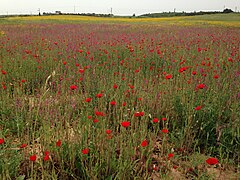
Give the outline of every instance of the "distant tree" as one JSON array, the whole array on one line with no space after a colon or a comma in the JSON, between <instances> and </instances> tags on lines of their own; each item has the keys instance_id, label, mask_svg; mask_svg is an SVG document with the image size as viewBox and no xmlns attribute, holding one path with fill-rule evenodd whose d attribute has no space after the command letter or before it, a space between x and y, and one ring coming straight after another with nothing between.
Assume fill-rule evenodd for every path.
<instances>
[{"instance_id":1,"label":"distant tree","mask_svg":"<svg viewBox=\"0 0 240 180\"><path fill-rule=\"evenodd\" d=\"M230 9L227 8L223 10L223 13L230 13L234 12Z\"/></svg>"}]
</instances>

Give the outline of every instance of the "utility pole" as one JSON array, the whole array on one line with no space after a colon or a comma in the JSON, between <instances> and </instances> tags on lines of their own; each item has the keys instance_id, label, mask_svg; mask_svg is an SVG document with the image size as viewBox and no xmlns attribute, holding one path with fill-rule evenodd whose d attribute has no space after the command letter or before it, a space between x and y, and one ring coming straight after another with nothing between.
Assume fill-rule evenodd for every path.
<instances>
[{"instance_id":1,"label":"utility pole","mask_svg":"<svg viewBox=\"0 0 240 180\"><path fill-rule=\"evenodd\" d=\"M111 9L111 16L112 14L112 7Z\"/></svg>"},{"instance_id":2,"label":"utility pole","mask_svg":"<svg viewBox=\"0 0 240 180\"><path fill-rule=\"evenodd\" d=\"M75 4L74 6L74 15L75 13Z\"/></svg>"},{"instance_id":3,"label":"utility pole","mask_svg":"<svg viewBox=\"0 0 240 180\"><path fill-rule=\"evenodd\" d=\"M40 10L40 8L38 8L39 16L41 15Z\"/></svg>"}]
</instances>

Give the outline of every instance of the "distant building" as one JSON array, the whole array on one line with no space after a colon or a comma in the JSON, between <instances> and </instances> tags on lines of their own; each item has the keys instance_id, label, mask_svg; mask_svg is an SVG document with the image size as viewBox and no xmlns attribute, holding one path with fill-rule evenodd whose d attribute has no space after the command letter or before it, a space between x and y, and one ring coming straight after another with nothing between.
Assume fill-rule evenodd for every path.
<instances>
[{"instance_id":1,"label":"distant building","mask_svg":"<svg viewBox=\"0 0 240 180\"><path fill-rule=\"evenodd\" d=\"M61 11L55 11L55 14L61 15L62 14Z\"/></svg>"}]
</instances>

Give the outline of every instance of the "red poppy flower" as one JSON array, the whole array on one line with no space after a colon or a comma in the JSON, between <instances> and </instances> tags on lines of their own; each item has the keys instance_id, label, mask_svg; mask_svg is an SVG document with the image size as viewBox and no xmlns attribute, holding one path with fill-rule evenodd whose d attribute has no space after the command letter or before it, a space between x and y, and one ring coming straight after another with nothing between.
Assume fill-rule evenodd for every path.
<instances>
[{"instance_id":1,"label":"red poppy flower","mask_svg":"<svg viewBox=\"0 0 240 180\"><path fill-rule=\"evenodd\" d=\"M45 155L43 160L46 161L47 161L51 158L50 157L49 155Z\"/></svg>"},{"instance_id":2,"label":"red poppy flower","mask_svg":"<svg viewBox=\"0 0 240 180\"><path fill-rule=\"evenodd\" d=\"M174 166L173 164L173 168L176 169L179 167L175 165Z\"/></svg>"},{"instance_id":3,"label":"red poppy flower","mask_svg":"<svg viewBox=\"0 0 240 180\"><path fill-rule=\"evenodd\" d=\"M21 145L20 148L24 148L28 145L24 143L24 144Z\"/></svg>"},{"instance_id":4,"label":"red poppy flower","mask_svg":"<svg viewBox=\"0 0 240 180\"><path fill-rule=\"evenodd\" d=\"M136 117L139 117L144 116L144 112L138 112L134 113L135 118Z\"/></svg>"},{"instance_id":5,"label":"red poppy flower","mask_svg":"<svg viewBox=\"0 0 240 180\"><path fill-rule=\"evenodd\" d=\"M92 99L90 98L86 98L85 101L89 103L89 101L90 103Z\"/></svg>"},{"instance_id":6,"label":"red poppy flower","mask_svg":"<svg viewBox=\"0 0 240 180\"><path fill-rule=\"evenodd\" d=\"M116 102L115 101L111 101L110 104L114 106L116 105Z\"/></svg>"},{"instance_id":7,"label":"red poppy flower","mask_svg":"<svg viewBox=\"0 0 240 180\"><path fill-rule=\"evenodd\" d=\"M50 155L50 152L49 151L45 151L44 154L45 155Z\"/></svg>"},{"instance_id":8,"label":"red poppy flower","mask_svg":"<svg viewBox=\"0 0 240 180\"><path fill-rule=\"evenodd\" d=\"M7 74L7 72L3 70L1 70L2 74L5 75Z\"/></svg>"},{"instance_id":9,"label":"red poppy flower","mask_svg":"<svg viewBox=\"0 0 240 180\"><path fill-rule=\"evenodd\" d=\"M199 89L203 89L205 86L205 84L198 84L197 87Z\"/></svg>"},{"instance_id":10,"label":"red poppy flower","mask_svg":"<svg viewBox=\"0 0 240 180\"><path fill-rule=\"evenodd\" d=\"M98 119L94 119L93 122L96 123L100 121Z\"/></svg>"},{"instance_id":11,"label":"red poppy flower","mask_svg":"<svg viewBox=\"0 0 240 180\"><path fill-rule=\"evenodd\" d=\"M168 156L168 160L170 160L173 156L174 158L174 154L173 153L169 153Z\"/></svg>"},{"instance_id":12,"label":"red poppy flower","mask_svg":"<svg viewBox=\"0 0 240 180\"><path fill-rule=\"evenodd\" d=\"M125 121L121 123L122 126L126 128L130 126L130 122L129 121Z\"/></svg>"},{"instance_id":13,"label":"red poppy flower","mask_svg":"<svg viewBox=\"0 0 240 180\"><path fill-rule=\"evenodd\" d=\"M117 89L118 87L115 83L113 86L114 89Z\"/></svg>"},{"instance_id":14,"label":"red poppy flower","mask_svg":"<svg viewBox=\"0 0 240 180\"><path fill-rule=\"evenodd\" d=\"M36 161L37 157L35 154L33 155L31 155L29 159L31 160L29 161L34 161L32 162Z\"/></svg>"},{"instance_id":15,"label":"red poppy flower","mask_svg":"<svg viewBox=\"0 0 240 180\"><path fill-rule=\"evenodd\" d=\"M207 164L212 165L218 164L218 159L214 158L210 157L212 158L208 158L206 161Z\"/></svg>"},{"instance_id":16,"label":"red poppy flower","mask_svg":"<svg viewBox=\"0 0 240 180\"><path fill-rule=\"evenodd\" d=\"M60 147L62 143L61 139L60 141L59 139L56 143L56 146Z\"/></svg>"},{"instance_id":17,"label":"red poppy flower","mask_svg":"<svg viewBox=\"0 0 240 180\"><path fill-rule=\"evenodd\" d=\"M172 79L172 75L170 74L168 75L166 75L165 78L168 79Z\"/></svg>"},{"instance_id":18,"label":"red poppy flower","mask_svg":"<svg viewBox=\"0 0 240 180\"><path fill-rule=\"evenodd\" d=\"M166 121L168 119L164 117L163 116L162 121Z\"/></svg>"},{"instance_id":19,"label":"red poppy flower","mask_svg":"<svg viewBox=\"0 0 240 180\"><path fill-rule=\"evenodd\" d=\"M215 76L214 74L214 79L218 79L219 77L220 76L216 74Z\"/></svg>"},{"instance_id":20,"label":"red poppy flower","mask_svg":"<svg viewBox=\"0 0 240 180\"><path fill-rule=\"evenodd\" d=\"M97 116L104 116L104 113L102 112L96 111L95 114Z\"/></svg>"},{"instance_id":21,"label":"red poppy flower","mask_svg":"<svg viewBox=\"0 0 240 180\"><path fill-rule=\"evenodd\" d=\"M77 86L75 85L71 85L70 88L72 90L76 90L77 88Z\"/></svg>"},{"instance_id":22,"label":"red poppy flower","mask_svg":"<svg viewBox=\"0 0 240 180\"><path fill-rule=\"evenodd\" d=\"M84 73L84 69L79 69L79 71L81 74Z\"/></svg>"},{"instance_id":23,"label":"red poppy flower","mask_svg":"<svg viewBox=\"0 0 240 180\"><path fill-rule=\"evenodd\" d=\"M111 134L112 131L109 129L107 129L106 132L106 134Z\"/></svg>"},{"instance_id":24,"label":"red poppy flower","mask_svg":"<svg viewBox=\"0 0 240 180\"><path fill-rule=\"evenodd\" d=\"M228 59L229 62L233 62L233 60L230 56Z\"/></svg>"},{"instance_id":25,"label":"red poppy flower","mask_svg":"<svg viewBox=\"0 0 240 180\"><path fill-rule=\"evenodd\" d=\"M192 75L196 75L196 71L194 71L193 70Z\"/></svg>"},{"instance_id":26,"label":"red poppy flower","mask_svg":"<svg viewBox=\"0 0 240 180\"><path fill-rule=\"evenodd\" d=\"M153 121L153 123L158 123L159 122L158 118L154 118Z\"/></svg>"},{"instance_id":27,"label":"red poppy flower","mask_svg":"<svg viewBox=\"0 0 240 180\"><path fill-rule=\"evenodd\" d=\"M134 89L134 86L133 85L129 85L130 89Z\"/></svg>"},{"instance_id":28,"label":"red poppy flower","mask_svg":"<svg viewBox=\"0 0 240 180\"><path fill-rule=\"evenodd\" d=\"M140 113L139 112L135 112L137 113L134 113L135 118L136 117L140 117Z\"/></svg>"},{"instance_id":29,"label":"red poppy flower","mask_svg":"<svg viewBox=\"0 0 240 180\"><path fill-rule=\"evenodd\" d=\"M21 82L24 83L27 81L24 79L22 79Z\"/></svg>"},{"instance_id":30,"label":"red poppy flower","mask_svg":"<svg viewBox=\"0 0 240 180\"><path fill-rule=\"evenodd\" d=\"M187 70L187 67L181 67L179 70L180 74L181 73Z\"/></svg>"},{"instance_id":31,"label":"red poppy flower","mask_svg":"<svg viewBox=\"0 0 240 180\"><path fill-rule=\"evenodd\" d=\"M88 116L88 119L91 119L92 117L93 116Z\"/></svg>"},{"instance_id":32,"label":"red poppy flower","mask_svg":"<svg viewBox=\"0 0 240 180\"><path fill-rule=\"evenodd\" d=\"M168 129L164 128L163 130L162 128L162 132L165 134L167 134L169 132Z\"/></svg>"},{"instance_id":33,"label":"red poppy flower","mask_svg":"<svg viewBox=\"0 0 240 180\"><path fill-rule=\"evenodd\" d=\"M68 63L65 61L62 63L65 65Z\"/></svg>"},{"instance_id":34,"label":"red poppy flower","mask_svg":"<svg viewBox=\"0 0 240 180\"><path fill-rule=\"evenodd\" d=\"M142 141L141 145L142 147L146 147L148 145L148 141L147 140L143 140L145 141Z\"/></svg>"},{"instance_id":35,"label":"red poppy flower","mask_svg":"<svg viewBox=\"0 0 240 180\"><path fill-rule=\"evenodd\" d=\"M124 103L121 105L126 106L126 102L122 102Z\"/></svg>"},{"instance_id":36,"label":"red poppy flower","mask_svg":"<svg viewBox=\"0 0 240 180\"><path fill-rule=\"evenodd\" d=\"M86 148L82 150L82 154L83 154L85 155L89 153L89 148Z\"/></svg>"},{"instance_id":37,"label":"red poppy flower","mask_svg":"<svg viewBox=\"0 0 240 180\"><path fill-rule=\"evenodd\" d=\"M100 93L96 95L97 98L101 98L103 95L104 94Z\"/></svg>"},{"instance_id":38,"label":"red poppy flower","mask_svg":"<svg viewBox=\"0 0 240 180\"><path fill-rule=\"evenodd\" d=\"M194 109L197 110L199 110L203 107L199 106L198 106Z\"/></svg>"},{"instance_id":39,"label":"red poppy flower","mask_svg":"<svg viewBox=\"0 0 240 180\"><path fill-rule=\"evenodd\" d=\"M0 145L4 143L5 142L3 138L0 138Z\"/></svg>"}]
</instances>

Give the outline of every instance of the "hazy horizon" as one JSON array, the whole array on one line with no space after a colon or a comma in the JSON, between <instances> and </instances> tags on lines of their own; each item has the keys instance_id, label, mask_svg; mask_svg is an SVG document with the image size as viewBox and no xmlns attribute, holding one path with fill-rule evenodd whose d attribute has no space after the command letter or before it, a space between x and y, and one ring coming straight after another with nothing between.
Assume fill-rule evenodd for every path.
<instances>
[{"instance_id":1,"label":"hazy horizon","mask_svg":"<svg viewBox=\"0 0 240 180\"><path fill-rule=\"evenodd\" d=\"M51 12L60 11L64 13L96 13L107 14L111 13L111 7L113 15L130 15L134 14L139 15L147 13L164 12L174 11L179 12L186 11L184 12L203 11L221 11L225 8L229 8L236 12L236 9L239 13L240 7L240 0L210 0L212 1L204 0L200 1L194 0L170 0L166 1L162 0L143 0L139 1L135 0L130 1L124 0L104 0L100 1L94 0L44 0L40 1L34 0L23 0L20 2L16 0L0 0L0 15L23 14L38 14L38 10L39 8L41 13L46 12Z\"/></svg>"}]
</instances>

